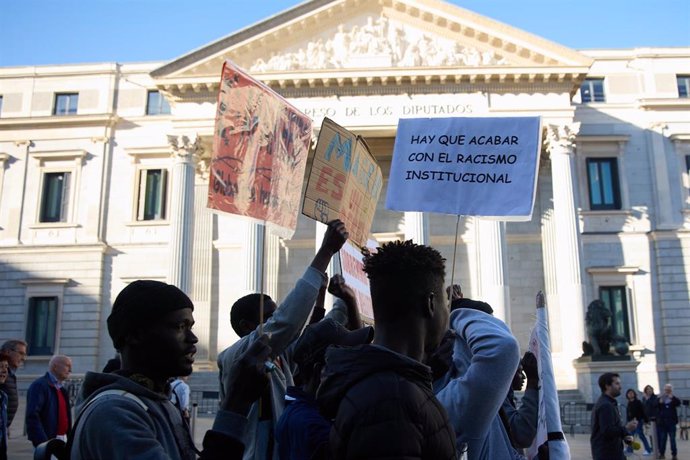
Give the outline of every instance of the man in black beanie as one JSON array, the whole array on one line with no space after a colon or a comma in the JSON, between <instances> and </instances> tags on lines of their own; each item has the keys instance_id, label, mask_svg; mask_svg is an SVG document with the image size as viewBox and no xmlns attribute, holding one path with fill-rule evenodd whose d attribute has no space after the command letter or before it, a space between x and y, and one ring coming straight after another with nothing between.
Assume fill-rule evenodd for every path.
<instances>
[{"instance_id":1,"label":"man in black beanie","mask_svg":"<svg viewBox=\"0 0 690 460\"><path fill-rule=\"evenodd\" d=\"M265 335L256 341L238 360L235 380L230 383L231 390L222 402L212 430L206 433L203 452L198 452L177 408L170 402L167 382L170 377L191 374L198 340L192 331L194 306L188 296L174 286L151 280L139 280L124 288L117 297L107 321L108 331L121 358L121 368L111 373L87 373L82 386L81 403L73 432L70 454L72 459L120 459L144 457L154 459L196 459L198 454L205 459L225 458L234 459L240 458L244 449L243 434L247 422L246 415L251 404L269 383L262 367L270 352Z\"/></svg>"}]
</instances>

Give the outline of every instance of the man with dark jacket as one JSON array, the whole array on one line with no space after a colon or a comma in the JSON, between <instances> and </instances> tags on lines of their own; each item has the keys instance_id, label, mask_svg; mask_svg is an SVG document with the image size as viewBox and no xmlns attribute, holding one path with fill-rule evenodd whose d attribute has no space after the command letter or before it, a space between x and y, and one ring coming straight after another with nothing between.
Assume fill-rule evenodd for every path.
<instances>
[{"instance_id":1,"label":"man with dark jacket","mask_svg":"<svg viewBox=\"0 0 690 460\"><path fill-rule=\"evenodd\" d=\"M664 387L664 393L660 395L658 399L659 405L659 410L657 418L657 428L659 435L659 450L660 458L664 458L667 438L670 438L671 450L673 460L677 460L677 448L675 436L676 434L676 427L678 423L677 407L682 403L677 397L673 395L673 386L667 383Z\"/></svg>"},{"instance_id":2,"label":"man with dark jacket","mask_svg":"<svg viewBox=\"0 0 690 460\"><path fill-rule=\"evenodd\" d=\"M18 408L18 397L16 372L19 367L26 361L28 343L22 340L14 339L6 341L0 348L0 352L8 354L10 358L9 365L9 372L6 382L0 386L0 390L4 391L8 397L8 417L7 426L10 427Z\"/></svg>"},{"instance_id":3,"label":"man with dark jacket","mask_svg":"<svg viewBox=\"0 0 690 460\"><path fill-rule=\"evenodd\" d=\"M335 421L330 436L330 449L333 459L390 459L394 458L447 460L456 458L454 434L445 411L433 394L431 369L421 362L425 355L437 347L448 327L449 311L444 293L444 260L437 250L408 241L385 243L376 253L365 257L364 270L369 278L376 330L373 344L347 348L331 348L327 351L324 379L318 391L317 400L324 416Z\"/></svg>"},{"instance_id":4,"label":"man with dark jacket","mask_svg":"<svg viewBox=\"0 0 690 460\"><path fill-rule=\"evenodd\" d=\"M51 358L48 372L43 376L35 380L29 387L27 394L27 403L25 419L28 439L36 446L52 438L58 438L66 441L72 422L69 395L63 384L71 372L72 363L69 357L62 355L56 355Z\"/></svg>"},{"instance_id":5,"label":"man with dark jacket","mask_svg":"<svg viewBox=\"0 0 690 460\"><path fill-rule=\"evenodd\" d=\"M593 460L624 460L623 442L632 442L631 433L637 428L637 421L630 421L623 427L615 398L621 395L621 386L619 374L613 373L604 373L599 377L598 382L602 394L596 403L592 411L591 431L590 442Z\"/></svg>"}]
</instances>

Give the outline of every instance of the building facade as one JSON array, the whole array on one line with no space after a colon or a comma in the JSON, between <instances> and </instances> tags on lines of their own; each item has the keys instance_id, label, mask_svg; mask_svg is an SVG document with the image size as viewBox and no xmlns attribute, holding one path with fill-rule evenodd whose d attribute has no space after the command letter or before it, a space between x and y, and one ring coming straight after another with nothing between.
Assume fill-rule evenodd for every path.
<instances>
[{"instance_id":1,"label":"building facade","mask_svg":"<svg viewBox=\"0 0 690 460\"><path fill-rule=\"evenodd\" d=\"M0 68L0 340L21 336L31 343L24 380L43 372L52 353L73 356L75 374L98 369L114 354L105 323L116 294L130 281L146 277L176 284L192 296L199 339L197 370L213 370L217 353L236 339L229 322L229 308L238 297L261 288L278 300L286 295L311 258L324 227L302 216L292 240L264 235L262 227L235 217L211 213L206 207L209 165L221 65L229 58L280 93L319 125L325 116L365 137L384 173L384 187L371 232L378 242L409 238L437 247L447 259L448 284L452 272L467 296L488 301L526 348L534 317L534 298L540 288L547 296L554 364L560 388L579 388L589 400L593 394L576 359L582 354L587 304L600 297L611 311L615 332L630 339L633 360L625 371L629 385L674 383L677 393L690 397L690 77L690 48L653 48L575 51L438 0L362 2L358 0L315 0L300 5L169 62ZM502 223L474 218L388 211L383 206L398 119L403 117L510 116L541 116L544 130L535 209L530 222Z\"/></svg>"}]
</instances>

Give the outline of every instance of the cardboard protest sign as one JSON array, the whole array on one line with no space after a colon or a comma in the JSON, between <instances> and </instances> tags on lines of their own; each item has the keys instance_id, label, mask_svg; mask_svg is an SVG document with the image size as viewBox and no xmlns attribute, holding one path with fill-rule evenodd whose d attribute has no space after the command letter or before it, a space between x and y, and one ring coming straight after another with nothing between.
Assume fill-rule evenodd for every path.
<instances>
[{"instance_id":1,"label":"cardboard protest sign","mask_svg":"<svg viewBox=\"0 0 690 460\"><path fill-rule=\"evenodd\" d=\"M367 322L373 322L374 317L368 277L363 270L363 256L360 250L347 242L346 242L340 251L341 271L346 284L352 288L356 296L360 314ZM371 253L376 252L377 243L370 239L367 243L367 247Z\"/></svg>"},{"instance_id":2,"label":"cardboard protest sign","mask_svg":"<svg viewBox=\"0 0 690 460\"><path fill-rule=\"evenodd\" d=\"M504 220L530 220L534 204L541 143L540 117L505 117L501 118L449 118L399 119L387 193L386 209L402 211L426 211L458 215L492 217Z\"/></svg>"},{"instance_id":3,"label":"cardboard protest sign","mask_svg":"<svg viewBox=\"0 0 690 460\"><path fill-rule=\"evenodd\" d=\"M349 240L360 247L364 247L369 235L378 199L383 183L381 170L363 139L356 136L326 117L320 131L305 192L302 214L324 223L337 218L341 219L347 227L349 234Z\"/></svg>"},{"instance_id":4,"label":"cardboard protest sign","mask_svg":"<svg viewBox=\"0 0 690 460\"><path fill-rule=\"evenodd\" d=\"M300 112L278 94L262 83L254 79L227 60L223 68L217 107L209 187L208 208L257 219L278 227L277 233L286 238L291 237L295 230L303 180L311 139L312 127L310 118Z\"/></svg>"}]
</instances>

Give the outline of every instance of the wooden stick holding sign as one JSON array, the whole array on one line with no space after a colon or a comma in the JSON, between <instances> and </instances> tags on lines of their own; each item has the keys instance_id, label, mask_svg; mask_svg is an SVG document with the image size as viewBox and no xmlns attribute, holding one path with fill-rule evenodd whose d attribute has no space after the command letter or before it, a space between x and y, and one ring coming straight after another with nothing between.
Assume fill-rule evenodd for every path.
<instances>
[{"instance_id":1,"label":"wooden stick holding sign","mask_svg":"<svg viewBox=\"0 0 690 460\"><path fill-rule=\"evenodd\" d=\"M324 223L337 218L344 222L349 232L349 241L361 248L365 247L367 241L383 182L381 170L364 140L329 119L325 118L322 124L315 150L303 201L302 214Z\"/></svg>"}]
</instances>

